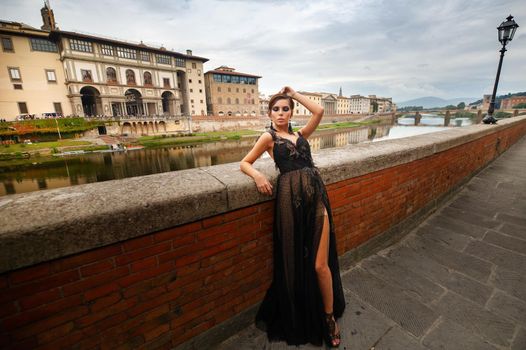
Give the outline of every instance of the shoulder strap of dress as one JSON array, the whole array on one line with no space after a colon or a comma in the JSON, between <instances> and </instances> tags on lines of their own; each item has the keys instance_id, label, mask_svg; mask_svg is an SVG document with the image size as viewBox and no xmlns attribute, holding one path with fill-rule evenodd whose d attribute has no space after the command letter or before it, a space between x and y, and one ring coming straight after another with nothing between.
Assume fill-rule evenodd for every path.
<instances>
[{"instance_id":1,"label":"shoulder strap of dress","mask_svg":"<svg viewBox=\"0 0 526 350\"><path fill-rule=\"evenodd\" d=\"M299 137L302 137L302 135L300 131L298 130L297 132Z\"/></svg>"}]
</instances>

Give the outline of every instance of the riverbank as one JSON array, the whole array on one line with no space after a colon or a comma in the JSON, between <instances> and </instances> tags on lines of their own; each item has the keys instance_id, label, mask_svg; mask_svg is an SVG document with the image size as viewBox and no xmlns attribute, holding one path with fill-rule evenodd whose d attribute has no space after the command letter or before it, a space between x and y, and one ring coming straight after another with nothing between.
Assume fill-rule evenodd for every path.
<instances>
[{"instance_id":1,"label":"riverbank","mask_svg":"<svg viewBox=\"0 0 526 350\"><path fill-rule=\"evenodd\" d=\"M108 149L110 145L101 145L96 143L92 140L86 140L60 140L49 142L40 142L28 144L23 143L10 145L4 145L0 147L0 167L5 168L10 168L15 166L40 164L47 163L54 163L58 159L53 154L70 151L92 151ZM256 137L262 133L262 130L240 130L238 131L221 131L202 133L195 133L191 135L171 136L167 135L149 136L145 136L137 138L127 138L124 143L128 146L142 146L146 148L157 148L174 146L198 144L216 142L226 140L237 140L247 137ZM362 122L346 122L322 124L318 127L316 133L323 133L338 129L349 129L381 123L377 120ZM302 127L294 127L295 132ZM67 157L70 158L75 157L75 154Z\"/></svg>"}]
</instances>

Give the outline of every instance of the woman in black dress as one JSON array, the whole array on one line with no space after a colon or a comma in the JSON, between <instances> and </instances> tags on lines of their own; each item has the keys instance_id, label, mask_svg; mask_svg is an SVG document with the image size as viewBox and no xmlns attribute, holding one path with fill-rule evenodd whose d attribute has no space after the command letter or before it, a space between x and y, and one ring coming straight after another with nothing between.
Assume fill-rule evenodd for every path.
<instances>
[{"instance_id":1,"label":"woman in black dress","mask_svg":"<svg viewBox=\"0 0 526 350\"><path fill-rule=\"evenodd\" d=\"M241 170L254 179L259 192L272 196L273 187L264 175L253 168L252 164L266 151L272 156L280 172L277 182L273 238L273 257L274 267L272 284L268 290L256 316L256 326L266 331L270 341L285 340L290 346L309 343L320 346L324 337L329 346L336 347L341 343L340 330L335 320L343 314L345 303L340 277L333 222L327 192L317 169L314 165L307 139L315 131L323 115L323 108L289 87L284 87L279 93L271 98L269 103L270 131L263 133L252 149L241 162ZM289 124L293 111L295 100L305 106L312 114L307 124L295 134Z\"/></svg>"}]
</instances>

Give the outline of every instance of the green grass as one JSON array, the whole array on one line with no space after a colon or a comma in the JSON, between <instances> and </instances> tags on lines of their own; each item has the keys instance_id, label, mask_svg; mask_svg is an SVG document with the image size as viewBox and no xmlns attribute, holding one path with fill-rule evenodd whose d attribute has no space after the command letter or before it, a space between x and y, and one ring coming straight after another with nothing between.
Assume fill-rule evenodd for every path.
<instances>
[{"instance_id":1,"label":"green grass","mask_svg":"<svg viewBox=\"0 0 526 350\"><path fill-rule=\"evenodd\" d=\"M174 136L170 137L166 136L145 136L138 139L138 143L146 147L159 147L171 145L198 143L211 142L225 140L236 140L241 138L244 136L256 136L260 134L260 132L251 130L242 130L238 131L222 131L203 133L197 133L187 136Z\"/></svg>"},{"instance_id":2,"label":"green grass","mask_svg":"<svg viewBox=\"0 0 526 350\"><path fill-rule=\"evenodd\" d=\"M85 131L104 125L104 121L96 121L86 120L83 118L61 118L57 119L42 119L19 121L0 123L0 135L15 135L38 134L46 134L50 133L53 134L57 133L57 123L61 133L72 133Z\"/></svg>"},{"instance_id":3,"label":"green grass","mask_svg":"<svg viewBox=\"0 0 526 350\"><path fill-rule=\"evenodd\" d=\"M91 145L91 143L87 141L61 140L57 141L49 142L41 142L30 144L25 144L23 143L11 145L4 145L0 146L0 153L7 153L26 152L39 150L46 149L51 149L61 147L78 146Z\"/></svg>"}]
</instances>

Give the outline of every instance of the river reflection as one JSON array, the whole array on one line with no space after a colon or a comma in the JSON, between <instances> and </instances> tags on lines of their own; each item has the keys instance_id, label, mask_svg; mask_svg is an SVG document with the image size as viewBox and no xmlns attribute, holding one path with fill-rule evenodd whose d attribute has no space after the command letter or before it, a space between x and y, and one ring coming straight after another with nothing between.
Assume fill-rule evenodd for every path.
<instances>
[{"instance_id":1,"label":"river reflection","mask_svg":"<svg viewBox=\"0 0 526 350\"><path fill-rule=\"evenodd\" d=\"M96 153L85 155L58 158L52 162L40 163L10 167L0 166L0 196L76 185L145 175L234 162L239 162L247 153L255 143L257 137L248 137L233 141L225 141L187 146L169 147L137 150L125 152L107 153ZM323 130L309 138L312 151L328 148L339 147L350 144L404 137L447 129L446 127L406 126L383 125L349 129L339 129L335 131Z\"/></svg>"}]
</instances>

